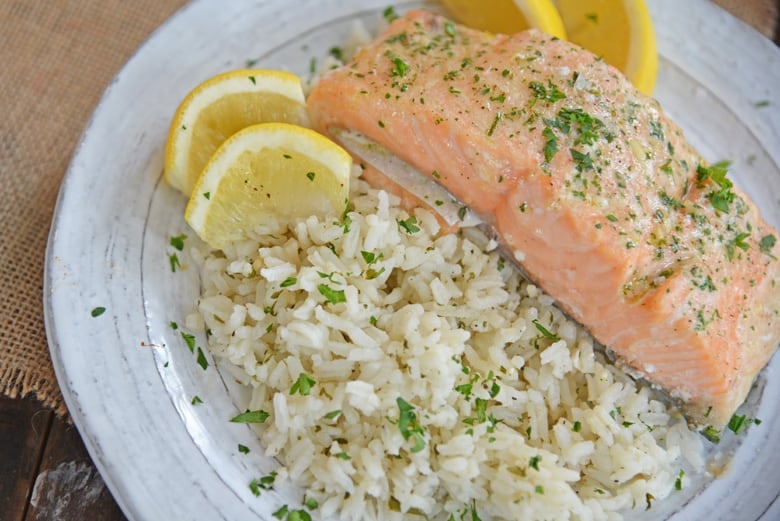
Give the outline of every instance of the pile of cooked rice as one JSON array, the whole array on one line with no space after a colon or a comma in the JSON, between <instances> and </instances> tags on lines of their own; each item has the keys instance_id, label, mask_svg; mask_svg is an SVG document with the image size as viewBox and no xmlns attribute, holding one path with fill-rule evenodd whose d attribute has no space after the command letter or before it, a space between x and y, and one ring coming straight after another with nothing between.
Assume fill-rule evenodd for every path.
<instances>
[{"instance_id":1,"label":"pile of cooked rice","mask_svg":"<svg viewBox=\"0 0 780 521\"><path fill-rule=\"evenodd\" d=\"M322 220L312 217L284 229L271 222L257 232L257 238L199 258L203 287L197 313L187 319L189 327L207 329L210 349L217 359L252 390L246 408L269 413L257 431L265 450L284 464L277 472L276 483L289 478L319 503L319 515L349 519L407 519L414 514L430 519L619 519L625 509L644 509L651 499L660 500L689 482L680 470L703 465L701 441L676 410L659 400L648 386L636 382L595 350L592 337L553 306L553 300L520 276L496 251L485 252L460 234L441 234L435 216L421 209L407 214L395 197L369 187L354 170L350 212Z\"/></svg>"}]
</instances>

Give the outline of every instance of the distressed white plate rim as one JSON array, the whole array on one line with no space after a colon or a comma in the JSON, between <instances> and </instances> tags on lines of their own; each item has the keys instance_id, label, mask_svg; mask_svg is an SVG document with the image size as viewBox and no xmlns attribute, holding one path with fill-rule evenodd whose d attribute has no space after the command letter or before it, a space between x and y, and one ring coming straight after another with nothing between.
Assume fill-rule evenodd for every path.
<instances>
[{"instance_id":1,"label":"distressed white plate rim","mask_svg":"<svg viewBox=\"0 0 780 521\"><path fill-rule=\"evenodd\" d=\"M172 111L189 89L210 75L257 60L257 66L285 68L306 77L311 56L323 59L330 47L342 41L356 15L371 24L390 3L376 0L306 0L292 4L284 0L229 2L201 0L187 5L157 30L126 64L103 96L77 148L61 189L47 247L44 288L44 308L51 354L65 401L94 461L126 515L133 520L172 519L272 519L271 512L301 496L293 486L254 497L246 484L274 468L247 427L225 421L237 412L235 402L239 393L220 370L201 371L170 322L184 320L199 292L195 269L170 273L168 238L188 231L182 217L185 200L161 182L162 150ZM779 49L745 25L705 1L654 0L649 2L656 27L661 63L656 97L708 160L735 159L735 180L756 200L770 223L780 227L780 60ZM780 437L771 435L780 429L780 385L777 375L780 357L775 356L746 410L764 421L741 438L729 471L720 479L676 497L640 518L750 520L780 518ZM398 11L428 3L423 0L393 2ZM253 448L249 455L237 453L238 442ZM100 305L107 311L95 318L89 312ZM190 402L196 393L205 403L195 407Z\"/></svg>"}]
</instances>

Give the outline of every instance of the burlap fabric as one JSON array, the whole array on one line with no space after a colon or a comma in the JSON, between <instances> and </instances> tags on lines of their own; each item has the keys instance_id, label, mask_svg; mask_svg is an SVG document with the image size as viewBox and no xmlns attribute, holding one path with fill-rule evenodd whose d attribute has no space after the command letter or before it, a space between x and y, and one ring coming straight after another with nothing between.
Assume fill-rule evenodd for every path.
<instances>
[{"instance_id":1,"label":"burlap fabric","mask_svg":"<svg viewBox=\"0 0 780 521\"><path fill-rule=\"evenodd\" d=\"M44 251L58 189L77 141L102 92L122 65L157 26L183 4L184 0L0 0L0 176L2 195L0 199L0 392L13 398L34 393L43 404L60 413L66 412L49 357L42 313L42 290ZM778 7L777 0L715 0L749 22L770 38L774 37Z\"/></svg>"},{"instance_id":2,"label":"burlap fabric","mask_svg":"<svg viewBox=\"0 0 780 521\"><path fill-rule=\"evenodd\" d=\"M155 28L186 2L181 0L0 0L0 207L0 392L11 397L35 393L43 404L63 414L65 409L49 357L42 313L42 290L44 251L58 190L73 150L101 94L124 63Z\"/></svg>"}]
</instances>

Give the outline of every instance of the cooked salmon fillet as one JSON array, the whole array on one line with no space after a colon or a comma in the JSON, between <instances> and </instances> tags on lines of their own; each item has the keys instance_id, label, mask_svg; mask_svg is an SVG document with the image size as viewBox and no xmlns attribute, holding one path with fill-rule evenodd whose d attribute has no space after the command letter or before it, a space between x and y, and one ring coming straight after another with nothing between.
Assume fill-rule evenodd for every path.
<instances>
[{"instance_id":1,"label":"cooked salmon fillet","mask_svg":"<svg viewBox=\"0 0 780 521\"><path fill-rule=\"evenodd\" d=\"M527 275L630 367L683 400L690 418L701 425L723 426L743 402L758 372L767 364L780 340L780 267L774 247L776 234L746 195L728 181L725 163L707 164L685 140L682 131L663 114L657 102L639 93L618 71L584 49L534 30L512 35L492 35L462 27L431 13L415 10L396 20L373 42L363 47L350 63L323 76L307 99L315 127L338 140L345 128L377 143L439 184L494 228L505 250L515 257ZM372 181L403 192L407 187L373 173Z\"/></svg>"}]
</instances>

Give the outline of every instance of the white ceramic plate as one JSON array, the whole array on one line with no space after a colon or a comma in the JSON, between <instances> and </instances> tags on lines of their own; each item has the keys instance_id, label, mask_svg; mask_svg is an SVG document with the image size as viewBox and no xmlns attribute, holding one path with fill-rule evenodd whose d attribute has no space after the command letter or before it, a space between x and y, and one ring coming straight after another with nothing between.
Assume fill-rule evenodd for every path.
<instances>
[{"instance_id":1,"label":"white ceramic plate","mask_svg":"<svg viewBox=\"0 0 780 521\"><path fill-rule=\"evenodd\" d=\"M161 181L163 146L171 113L189 89L208 77L255 59L258 66L289 69L306 77L312 58L323 60L331 46L342 43L356 17L373 26L389 3L384 0L281 0L230 2L202 0L188 5L160 28L123 68L100 102L76 152L61 189L47 252L44 296L47 328L55 369L68 406L92 456L125 514L133 520L184 519L230 520L267 519L282 504L298 501L301 493L290 486L255 498L246 484L275 468L246 426L225 421L237 413L241 393L213 366L203 372L169 323L183 320L197 297L199 283L195 269L171 273L169 237L188 232L182 217L186 201ZM755 199L772 225L780 226L780 51L770 42L705 1L653 0L650 5L657 31L661 61L657 97L707 159L734 158L736 181ZM743 520L780 519L780 401L779 356L762 375L744 410L764 421L725 449L737 451L727 474L714 482L699 481L642 518ZM402 0L394 4L398 12L428 3ZM108 310L94 319L89 312L100 305ZM250 455L238 454L238 442L251 447ZM190 402L196 394L206 402L194 408Z\"/></svg>"}]
</instances>

